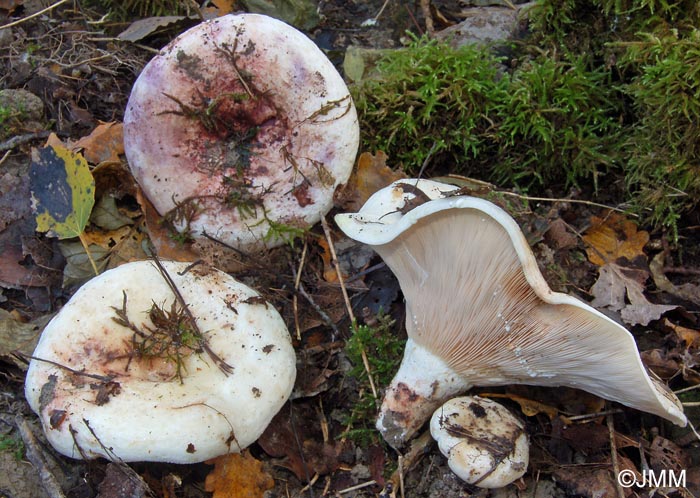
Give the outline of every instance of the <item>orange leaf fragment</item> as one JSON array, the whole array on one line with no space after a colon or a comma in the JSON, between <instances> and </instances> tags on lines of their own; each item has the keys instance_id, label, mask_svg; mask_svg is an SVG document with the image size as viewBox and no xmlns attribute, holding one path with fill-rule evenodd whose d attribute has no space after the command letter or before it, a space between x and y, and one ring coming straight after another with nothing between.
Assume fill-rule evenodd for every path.
<instances>
[{"instance_id":1,"label":"orange leaf fragment","mask_svg":"<svg viewBox=\"0 0 700 498\"><path fill-rule=\"evenodd\" d=\"M256 459L247 452L242 454L230 454L219 457L209 462L215 464L214 468L205 479L205 490L213 493L213 498L262 498L266 491L274 488L274 479L264 471L262 462Z\"/></svg>"},{"instance_id":2,"label":"orange leaf fragment","mask_svg":"<svg viewBox=\"0 0 700 498\"><path fill-rule=\"evenodd\" d=\"M119 155L124 154L123 139L123 123L111 122L109 123L101 123L87 136L83 137L74 144L74 148L83 148L83 155L89 163L93 164L112 163L116 163L120 162Z\"/></svg>"},{"instance_id":3,"label":"orange leaf fragment","mask_svg":"<svg viewBox=\"0 0 700 498\"><path fill-rule=\"evenodd\" d=\"M644 256L643 248L649 240L649 234L645 231L638 231L635 223L615 212L604 218L591 216L591 226L582 237L587 245L587 254L590 261L599 266L616 261L619 257L624 257L631 261L640 255Z\"/></svg>"},{"instance_id":4,"label":"orange leaf fragment","mask_svg":"<svg viewBox=\"0 0 700 498\"><path fill-rule=\"evenodd\" d=\"M406 176L399 171L392 170L386 163L387 159L387 155L381 151L377 151L376 155L366 152L362 153L358 159L357 165L346 185L339 195L338 203L345 211L358 211L364 204L369 197L377 191L395 181Z\"/></svg>"},{"instance_id":5,"label":"orange leaf fragment","mask_svg":"<svg viewBox=\"0 0 700 498\"><path fill-rule=\"evenodd\" d=\"M557 417L559 410L555 407L515 394L508 393L504 394L494 393L481 393L479 396L491 398L507 398L519 404L524 415L529 417L534 416L540 413L544 413L546 415L552 420Z\"/></svg>"}]
</instances>

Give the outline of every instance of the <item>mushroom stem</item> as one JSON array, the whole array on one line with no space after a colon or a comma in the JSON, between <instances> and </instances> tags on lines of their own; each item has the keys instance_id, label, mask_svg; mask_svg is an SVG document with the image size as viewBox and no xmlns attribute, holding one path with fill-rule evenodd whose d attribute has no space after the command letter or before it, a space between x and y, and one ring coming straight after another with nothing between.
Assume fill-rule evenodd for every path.
<instances>
[{"instance_id":1,"label":"mushroom stem","mask_svg":"<svg viewBox=\"0 0 700 498\"><path fill-rule=\"evenodd\" d=\"M472 387L469 383L450 367L443 359L417 344L413 339L409 338L406 343L403 359L399 369L386 391L376 425L387 442L397 450L405 441L419 429L440 404L453 396L466 391Z\"/></svg>"}]
</instances>

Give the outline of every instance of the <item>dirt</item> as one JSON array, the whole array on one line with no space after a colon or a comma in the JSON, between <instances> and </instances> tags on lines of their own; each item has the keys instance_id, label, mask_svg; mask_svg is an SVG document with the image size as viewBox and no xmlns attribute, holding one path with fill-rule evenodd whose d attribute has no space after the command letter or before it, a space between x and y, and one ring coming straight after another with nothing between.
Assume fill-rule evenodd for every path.
<instances>
[{"instance_id":1,"label":"dirt","mask_svg":"<svg viewBox=\"0 0 700 498\"><path fill-rule=\"evenodd\" d=\"M278 308L293 332L298 324L303 331L301 339L295 338L300 372L293 396L248 455L262 462L264 472L273 478L274 489L249 495L270 497L327 496L457 498L466 496L609 497L625 490L615 486L612 455L618 458L618 468L641 468L647 460L658 470L687 469L687 490L662 490L666 496L699 496L699 440L659 419L567 388L548 389L523 386L489 389L488 392L508 396L504 403L525 420L532 444L530 467L525 477L503 491L485 491L463 483L448 469L446 461L429 438L400 460L398 453L382 442L376 431L366 441L344 438L348 415L366 391L366 385L347 375L352 366L344 349L350 326L340 286L326 279L328 252L318 241L324 238L320 226L313 229L302 283L315 301L296 300L289 291L295 287L295 274L289 267L299 262L301 245L275 250L268 261L237 261L237 276L262 292ZM22 398L26 362L11 352L18 349L29 353L46 318L63 306L77 286L62 286L67 261L56 240L35 233L26 178L33 148L42 146L51 131L65 142L87 136L100 122L121 122L132 83L153 53L194 21L187 19L168 24L135 44L113 38L132 21L114 22L102 17L104 12L78 3L66 3L0 32L0 87L31 92L31 118L9 119L0 131L0 259L2 334L10 321L15 325L9 335L0 334L0 497L39 498L48 496L47 474L56 481L67 497L120 496L203 497L212 495L204 489L214 462L193 465L147 464L108 464L105 460L82 463L59 455L45 441L35 416ZM515 203L519 222L532 244L547 281L558 291L573 293L590 301L597 268L587 260L580 236L598 209L582 203ZM401 46L406 31L425 31L425 19L418 3L366 0L319 1L320 23L307 34L341 67L346 47L391 48ZM696 360L697 306L660 291L658 297L686 307L671 315L672 322L657 320L648 327L634 327L646 360L676 389L700 383ZM385 268L347 285L352 297L367 309L361 319L372 323L381 304L396 320L396 334L405 334L401 325L405 316L395 278ZM138 200L122 155L122 162L99 174L98 193L111 193L122 212L130 213L143 236L148 233L155 238L158 226L142 219L153 215ZM674 285L697 284L697 268L691 242L697 238L697 226L684 231L688 246L669 246L659 233L652 234L649 244L656 252L667 249ZM335 231L341 259L358 271L382 262ZM31 424L40 460L12 451L21 439L17 429L19 419ZM39 2L0 2L0 15L20 21L45 6ZM432 2L438 29L458 21L458 2ZM572 430L549 410L567 416L581 415L588 422ZM614 414L608 419L586 415L607 407ZM610 434L614 433L618 451L610 451ZM698 420L697 409L687 408L691 420ZM363 22L378 17L374 27L362 27ZM23 337L18 345L2 337ZM637 496L651 494L651 489L637 490ZM524 406L518 400L531 400L535 404ZM43 103L43 111L37 109L36 101Z\"/></svg>"}]
</instances>

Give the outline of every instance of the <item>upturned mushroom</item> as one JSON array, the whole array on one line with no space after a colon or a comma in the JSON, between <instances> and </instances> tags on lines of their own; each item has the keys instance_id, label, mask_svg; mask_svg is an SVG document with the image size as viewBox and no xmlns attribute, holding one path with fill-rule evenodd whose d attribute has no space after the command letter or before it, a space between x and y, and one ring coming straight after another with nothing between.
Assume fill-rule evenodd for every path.
<instances>
[{"instance_id":1,"label":"upturned mushroom","mask_svg":"<svg viewBox=\"0 0 700 498\"><path fill-rule=\"evenodd\" d=\"M443 401L476 386L523 384L577 388L665 418L683 427L687 422L679 401L660 381L648 374L640 359L633 336L624 327L572 296L551 291L538 268L537 263L519 226L505 211L483 199L460 195L456 187L431 181L410 179L398 181L374 194L358 213L336 215L337 225L350 237L373 247L397 277L405 299L408 340L401 365L385 394L376 427L394 448L403 445Z\"/></svg>"},{"instance_id":2,"label":"upturned mushroom","mask_svg":"<svg viewBox=\"0 0 700 498\"><path fill-rule=\"evenodd\" d=\"M49 442L61 453L70 457L89 459L98 457L126 461L198 462L243 449L255 441L289 397L296 376L295 355L288 332L280 315L256 292L222 272L202 265L189 268L186 263L144 261L129 263L103 273L80 288L43 331L30 363L25 384L25 395L32 409L38 414Z\"/></svg>"},{"instance_id":3,"label":"upturned mushroom","mask_svg":"<svg viewBox=\"0 0 700 498\"><path fill-rule=\"evenodd\" d=\"M506 486L524 475L527 469L529 460L529 443L523 422L519 420L503 406L492 400L476 396L466 396L449 400L436 410L430 420L430 431L442 454L448 458L448 466L461 479L470 484L484 488L500 488Z\"/></svg>"},{"instance_id":4,"label":"upturned mushroom","mask_svg":"<svg viewBox=\"0 0 700 498\"><path fill-rule=\"evenodd\" d=\"M359 128L354 105L346 84L323 52L305 35L279 20L256 14L226 15L197 25L176 38L146 65L133 87L124 117L124 148L133 176L157 211L178 230L182 238L202 239L207 235L245 252L284 243L286 233L315 224L332 206L335 188L349 179L359 142Z\"/></svg>"}]
</instances>

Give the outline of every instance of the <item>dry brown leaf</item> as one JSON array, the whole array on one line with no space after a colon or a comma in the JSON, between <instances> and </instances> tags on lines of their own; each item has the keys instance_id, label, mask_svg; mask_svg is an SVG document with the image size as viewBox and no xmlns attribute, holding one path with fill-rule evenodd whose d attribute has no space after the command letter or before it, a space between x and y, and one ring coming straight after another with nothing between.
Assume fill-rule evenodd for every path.
<instances>
[{"instance_id":1,"label":"dry brown leaf","mask_svg":"<svg viewBox=\"0 0 700 498\"><path fill-rule=\"evenodd\" d=\"M680 341L684 343L686 349L700 346L700 331L698 330L687 328L673 323L667 319L664 319L663 324L664 326L674 332Z\"/></svg>"},{"instance_id":2,"label":"dry brown leaf","mask_svg":"<svg viewBox=\"0 0 700 498\"><path fill-rule=\"evenodd\" d=\"M688 283L677 286L672 283L666 276L664 272L665 252L661 252L652 259L649 265L652 276L655 284L658 289L681 298L695 303L700 305L700 286Z\"/></svg>"},{"instance_id":3,"label":"dry brown leaf","mask_svg":"<svg viewBox=\"0 0 700 498\"><path fill-rule=\"evenodd\" d=\"M625 267L615 263L607 263L599 268L599 278L590 290L594 298L591 304L597 308L607 308L613 311L619 312L625 322L632 325L646 325L650 322L659 318L668 311L678 307L674 305L663 305L650 303L644 295L644 284L650 275L645 269Z\"/></svg>"},{"instance_id":4,"label":"dry brown leaf","mask_svg":"<svg viewBox=\"0 0 700 498\"><path fill-rule=\"evenodd\" d=\"M378 151L375 156L368 152L362 153L358 159L357 165L346 185L345 185L337 196L336 202L340 208L346 211L355 212L359 210L370 196L382 188L397 180L406 177L402 172L393 170L386 164L387 156L384 152Z\"/></svg>"},{"instance_id":5,"label":"dry brown leaf","mask_svg":"<svg viewBox=\"0 0 700 498\"><path fill-rule=\"evenodd\" d=\"M274 479L263 469L263 463L251 456L247 451L242 454L230 454L219 457L209 462L215 464L214 468L205 479L205 490L213 493L213 498L262 498L265 492L274 487Z\"/></svg>"},{"instance_id":6,"label":"dry brown leaf","mask_svg":"<svg viewBox=\"0 0 700 498\"><path fill-rule=\"evenodd\" d=\"M73 149L83 149L83 155L88 162L95 165L106 163L120 163L119 155L124 154L123 137L123 123L111 122L109 123L101 123L87 136L83 137L74 144Z\"/></svg>"},{"instance_id":7,"label":"dry brown leaf","mask_svg":"<svg viewBox=\"0 0 700 498\"><path fill-rule=\"evenodd\" d=\"M644 255L643 248L649 240L649 234L645 231L638 231L635 223L616 213L612 213L607 218L591 217L591 226L582 237L588 246L587 251L588 258L592 263L601 266L606 263L613 262L622 257L632 260L639 256Z\"/></svg>"},{"instance_id":8,"label":"dry brown leaf","mask_svg":"<svg viewBox=\"0 0 700 498\"><path fill-rule=\"evenodd\" d=\"M181 22L188 18L184 16L162 16L158 17L152 17L141 19L134 22L125 30L118 35L117 38L124 41L137 42L151 35L164 28L169 27L173 24Z\"/></svg>"},{"instance_id":9,"label":"dry brown leaf","mask_svg":"<svg viewBox=\"0 0 700 498\"><path fill-rule=\"evenodd\" d=\"M136 198L143 212L146 226L151 242L155 247L158 256L163 259L169 259L177 261L196 261L199 257L191 248L189 244L183 244L176 241L171 237L171 232L163 222L163 218L144 194L138 188Z\"/></svg>"},{"instance_id":10,"label":"dry brown leaf","mask_svg":"<svg viewBox=\"0 0 700 498\"><path fill-rule=\"evenodd\" d=\"M529 417L542 413L548 416L551 420L557 417L559 411L557 408L525 397L510 393L503 394L497 393L481 393L479 396L491 398L506 398L516 402L520 407L523 414Z\"/></svg>"},{"instance_id":11,"label":"dry brown leaf","mask_svg":"<svg viewBox=\"0 0 700 498\"><path fill-rule=\"evenodd\" d=\"M227 14L235 11L236 9L236 0L213 0L212 3L219 11L221 15Z\"/></svg>"}]
</instances>

